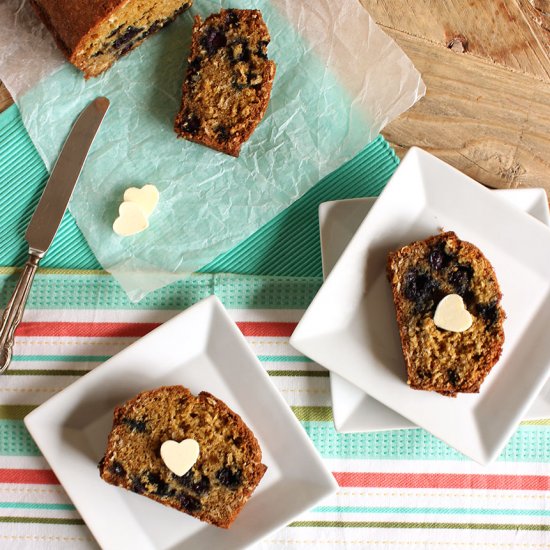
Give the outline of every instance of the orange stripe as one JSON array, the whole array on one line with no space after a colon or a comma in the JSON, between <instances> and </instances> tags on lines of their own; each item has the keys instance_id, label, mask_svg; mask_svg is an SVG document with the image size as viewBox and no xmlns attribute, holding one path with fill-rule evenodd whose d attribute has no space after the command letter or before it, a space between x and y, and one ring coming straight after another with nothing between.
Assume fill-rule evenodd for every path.
<instances>
[{"instance_id":1,"label":"orange stripe","mask_svg":"<svg viewBox=\"0 0 550 550\"><path fill-rule=\"evenodd\" d=\"M395 473L333 472L334 476L341 487L415 488L448 489L505 490L527 490L546 491L550 490L550 476L522 475L495 475L463 474ZM0 469L0 483L29 484L60 484L52 470L11 469Z\"/></svg>"},{"instance_id":2,"label":"orange stripe","mask_svg":"<svg viewBox=\"0 0 550 550\"><path fill-rule=\"evenodd\" d=\"M70 323L60 322L27 322L20 324L16 332L16 336L25 337L141 337L159 326L159 323L110 323L74 322Z\"/></svg>"},{"instance_id":3,"label":"orange stripe","mask_svg":"<svg viewBox=\"0 0 550 550\"><path fill-rule=\"evenodd\" d=\"M401 488L430 488L496 490L529 490L546 491L550 490L550 476L524 475L495 475L436 473L389 473L363 472L359 473L347 472L333 472L334 476L341 487L368 487Z\"/></svg>"},{"instance_id":4,"label":"orange stripe","mask_svg":"<svg viewBox=\"0 0 550 550\"><path fill-rule=\"evenodd\" d=\"M296 327L297 323L287 322L236 322L243 335L249 337L258 336L281 337L290 337Z\"/></svg>"},{"instance_id":5,"label":"orange stripe","mask_svg":"<svg viewBox=\"0 0 550 550\"><path fill-rule=\"evenodd\" d=\"M15 469L0 469L0 483L29 484L41 484L58 485L59 482L52 470Z\"/></svg>"},{"instance_id":6,"label":"orange stripe","mask_svg":"<svg viewBox=\"0 0 550 550\"><path fill-rule=\"evenodd\" d=\"M141 337L158 327L160 323L113 323L91 322L23 322L18 327L16 335L22 337ZM290 337L297 323L276 322L240 322L236 324L245 336Z\"/></svg>"}]
</instances>

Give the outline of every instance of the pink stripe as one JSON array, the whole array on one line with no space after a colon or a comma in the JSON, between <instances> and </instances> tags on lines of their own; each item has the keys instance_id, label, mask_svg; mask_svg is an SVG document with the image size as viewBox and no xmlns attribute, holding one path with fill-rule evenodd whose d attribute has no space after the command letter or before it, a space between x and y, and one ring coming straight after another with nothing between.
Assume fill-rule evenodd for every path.
<instances>
[{"instance_id":1,"label":"pink stripe","mask_svg":"<svg viewBox=\"0 0 550 550\"><path fill-rule=\"evenodd\" d=\"M363 472L359 473L345 472L333 472L334 476L341 487L376 487L409 488L433 488L495 490L530 490L545 491L550 490L550 476L525 475L481 475L477 474L429 473L424 474L414 473L389 473Z\"/></svg>"},{"instance_id":2,"label":"pink stripe","mask_svg":"<svg viewBox=\"0 0 550 550\"><path fill-rule=\"evenodd\" d=\"M55 337L141 337L159 326L159 323L116 323L70 322L28 322L20 324L16 332L16 336L33 337L46 337L50 336Z\"/></svg>"},{"instance_id":3,"label":"pink stripe","mask_svg":"<svg viewBox=\"0 0 550 550\"><path fill-rule=\"evenodd\" d=\"M0 483L27 484L42 484L57 485L59 482L54 473L50 470L13 469L0 469Z\"/></svg>"},{"instance_id":4,"label":"pink stripe","mask_svg":"<svg viewBox=\"0 0 550 550\"><path fill-rule=\"evenodd\" d=\"M297 323L289 322L236 322L237 325L243 334L243 335L248 337L257 336L282 337L290 337L296 327Z\"/></svg>"},{"instance_id":5,"label":"pink stripe","mask_svg":"<svg viewBox=\"0 0 550 550\"><path fill-rule=\"evenodd\" d=\"M16 335L22 337L141 337L158 327L160 323L119 323L85 322L23 322L18 327ZM290 337L297 323L274 322L238 322L237 325L244 336Z\"/></svg>"},{"instance_id":6,"label":"pink stripe","mask_svg":"<svg viewBox=\"0 0 550 550\"><path fill-rule=\"evenodd\" d=\"M443 473L443 474L426 473L421 474L416 473L335 472L333 474L341 487L412 488L430 488L492 490L527 490L546 491L550 490L550 476L522 475L492 475ZM0 469L0 483L39 484L60 484L52 470L11 469Z\"/></svg>"}]
</instances>

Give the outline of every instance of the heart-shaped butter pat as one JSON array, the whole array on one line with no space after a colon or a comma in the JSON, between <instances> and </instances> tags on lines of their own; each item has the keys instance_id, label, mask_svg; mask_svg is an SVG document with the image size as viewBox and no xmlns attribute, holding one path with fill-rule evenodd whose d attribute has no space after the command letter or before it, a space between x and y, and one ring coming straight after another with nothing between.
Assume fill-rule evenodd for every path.
<instances>
[{"instance_id":1,"label":"heart-shaped butter pat","mask_svg":"<svg viewBox=\"0 0 550 550\"><path fill-rule=\"evenodd\" d=\"M456 294L451 294L444 297L437 306L433 319L436 326L447 331L458 332L463 332L470 328L472 324L472 317L465 307L464 301L460 295Z\"/></svg>"},{"instance_id":2,"label":"heart-shaped butter pat","mask_svg":"<svg viewBox=\"0 0 550 550\"><path fill-rule=\"evenodd\" d=\"M186 439L178 443L173 440L168 440L162 443L160 450L161 457L165 464L172 472L178 476L182 476L190 470L195 463L199 455L199 446L198 442L192 439Z\"/></svg>"},{"instance_id":3,"label":"heart-shaped butter pat","mask_svg":"<svg viewBox=\"0 0 550 550\"><path fill-rule=\"evenodd\" d=\"M133 202L139 204L143 209L147 217L151 215L158 203L159 199L159 192L155 186L151 184L146 184L142 188L130 187L124 193L124 201Z\"/></svg>"},{"instance_id":4,"label":"heart-shaped butter pat","mask_svg":"<svg viewBox=\"0 0 550 550\"><path fill-rule=\"evenodd\" d=\"M140 232L147 228L149 224L146 214L138 203L124 201L119 208L119 217L113 222L113 229L115 233L121 236L129 236Z\"/></svg>"}]
</instances>

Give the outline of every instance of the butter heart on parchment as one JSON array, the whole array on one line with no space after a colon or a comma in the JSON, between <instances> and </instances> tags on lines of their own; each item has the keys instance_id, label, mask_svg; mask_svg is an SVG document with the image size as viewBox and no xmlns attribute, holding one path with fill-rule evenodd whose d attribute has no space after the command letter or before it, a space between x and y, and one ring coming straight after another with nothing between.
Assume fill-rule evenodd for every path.
<instances>
[{"instance_id":1,"label":"butter heart on parchment","mask_svg":"<svg viewBox=\"0 0 550 550\"><path fill-rule=\"evenodd\" d=\"M472 324L472 316L467 310L461 296L457 294L451 294L444 297L437 306L434 316L434 324L438 327L445 330L453 332L463 332L470 328Z\"/></svg>"},{"instance_id":2,"label":"butter heart on parchment","mask_svg":"<svg viewBox=\"0 0 550 550\"><path fill-rule=\"evenodd\" d=\"M124 201L138 203L143 209L148 218L157 206L159 199L159 191L153 184L146 184L142 188L132 187L128 188L124 193Z\"/></svg>"},{"instance_id":3,"label":"butter heart on parchment","mask_svg":"<svg viewBox=\"0 0 550 550\"><path fill-rule=\"evenodd\" d=\"M186 439L178 443L173 440L168 440L162 443L160 450L161 457L165 464L172 472L178 476L182 476L190 470L197 460L200 451L198 442L192 439Z\"/></svg>"},{"instance_id":4,"label":"butter heart on parchment","mask_svg":"<svg viewBox=\"0 0 550 550\"><path fill-rule=\"evenodd\" d=\"M113 222L113 229L115 233L121 236L128 236L136 234L146 229L149 225L146 213L138 203L124 201L119 208L119 217Z\"/></svg>"}]
</instances>

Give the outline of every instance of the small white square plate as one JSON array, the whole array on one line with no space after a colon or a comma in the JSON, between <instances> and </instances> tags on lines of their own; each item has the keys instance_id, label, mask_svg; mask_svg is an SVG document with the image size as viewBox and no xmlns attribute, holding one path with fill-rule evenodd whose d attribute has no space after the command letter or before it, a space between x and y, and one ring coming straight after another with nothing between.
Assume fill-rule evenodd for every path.
<instances>
[{"instance_id":1,"label":"small white square plate","mask_svg":"<svg viewBox=\"0 0 550 550\"><path fill-rule=\"evenodd\" d=\"M25 424L98 542L105 549L131 549L244 548L260 540L269 533L286 525L297 515L315 505L318 501L335 492L337 485L301 426L217 298L212 296L196 304L144 337L55 396L26 417ZM172 384L182 384L196 394L205 390L217 396L240 415L256 435L263 451L263 462L269 467L255 492L229 530L211 526L131 492L109 485L100 479L96 465L104 452L112 421L114 407L144 390Z\"/></svg>"},{"instance_id":2,"label":"small white square plate","mask_svg":"<svg viewBox=\"0 0 550 550\"><path fill-rule=\"evenodd\" d=\"M366 393L340 376L331 372L330 379L334 422L336 430L342 433L417 428L416 425L371 397ZM376 199L375 197L325 202L319 206L319 217L323 271L326 277L333 268L341 254L372 207ZM507 189L493 191L507 200L513 205L530 214L544 223L550 226L550 214L545 189ZM550 417L550 383L548 381L523 419L532 420Z\"/></svg>"},{"instance_id":3,"label":"small white square plate","mask_svg":"<svg viewBox=\"0 0 550 550\"><path fill-rule=\"evenodd\" d=\"M545 336L550 319L550 229L543 224L440 160L414 147L406 156L352 239L293 333L291 344L302 353L348 380L384 404L478 462L486 464L497 456L546 382L550 365L550 340ZM431 392L416 391L408 388L391 293L385 272L387 253L411 242L438 233L441 228L456 231L459 237L476 245L483 251L495 269L503 294L502 305L507 314L505 325L506 340L501 358L483 384L479 394L461 395L453 399Z\"/></svg>"}]
</instances>

